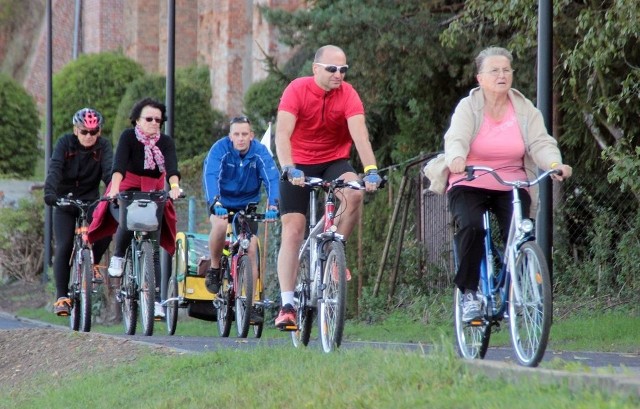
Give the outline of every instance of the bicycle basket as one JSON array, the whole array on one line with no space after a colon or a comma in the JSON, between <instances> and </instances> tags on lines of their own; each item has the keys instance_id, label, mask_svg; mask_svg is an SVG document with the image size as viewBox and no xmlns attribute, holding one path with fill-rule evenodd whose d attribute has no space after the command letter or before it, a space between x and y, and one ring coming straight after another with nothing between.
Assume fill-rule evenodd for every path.
<instances>
[{"instance_id":1,"label":"bicycle basket","mask_svg":"<svg viewBox=\"0 0 640 409\"><path fill-rule=\"evenodd\" d=\"M145 231L149 232L156 231L160 228L165 204L167 197L167 193L163 191L148 192L130 191L125 191L118 194L119 210L119 223L130 231Z\"/></svg>"}]
</instances>

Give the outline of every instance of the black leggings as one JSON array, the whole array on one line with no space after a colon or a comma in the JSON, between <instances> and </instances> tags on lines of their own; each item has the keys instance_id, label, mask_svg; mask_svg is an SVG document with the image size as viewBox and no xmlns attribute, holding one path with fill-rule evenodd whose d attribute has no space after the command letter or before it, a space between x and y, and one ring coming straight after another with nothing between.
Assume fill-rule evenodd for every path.
<instances>
[{"instance_id":1,"label":"black leggings","mask_svg":"<svg viewBox=\"0 0 640 409\"><path fill-rule=\"evenodd\" d=\"M497 218L503 243L507 242L512 212L512 191L498 191L462 186L451 188L448 193L448 199L449 209L452 214L455 234L454 241L457 251L457 258L459 263L454 282L461 291L468 289L474 290L478 289L480 276L480 267L481 261L484 256L484 234L483 215L486 210L490 210ZM519 188L524 217L528 217L531 199L527 191Z\"/></svg>"},{"instance_id":2,"label":"black leggings","mask_svg":"<svg viewBox=\"0 0 640 409\"><path fill-rule=\"evenodd\" d=\"M53 226L53 232L55 240L55 248L53 266L53 270L56 288L56 294L57 298L68 296L71 265L70 267L70 260L73 249L75 230L75 220L79 213L79 209L71 206L64 207L54 207L52 220ZM111 237L109 236L95 242L92 247L94 259L94 263L99 263L103 255L106 251L111 241ZM90 224L92 217L93 209L90 210L88 217Z\"/></svg>"}]
</instances>

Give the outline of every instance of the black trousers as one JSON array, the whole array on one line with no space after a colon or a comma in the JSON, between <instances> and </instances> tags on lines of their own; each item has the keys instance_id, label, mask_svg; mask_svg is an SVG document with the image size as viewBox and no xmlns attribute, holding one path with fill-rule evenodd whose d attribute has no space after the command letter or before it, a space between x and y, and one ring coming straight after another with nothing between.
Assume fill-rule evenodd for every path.
<instances>
[{"instance_id":1,"label":"black trousers","mask_svg":"<svg viewBox=\"0 0 640 409\"><path fill-rule=\"evenodd\" d=\"M452 187L447 194L449 209L453 219L454 231L454 243L458 260L458 266L454 282L462 292L466 289L477 290L479 285L481 260L484 256L484 234L483 215L485 211L490 210L497 218L503 243L507 242L512 212L512 191L499 191L475 188L466 186ZM528 217L531 202L531 198L526 190L519 189L524 216Z\"/></svg>"},{"instance_id":2,"label":"black trousers","mask_svg":"<svg viewBox=\"0 0 640 409\"><path fill-rule=\"evenodd\" d=\"M75 220L79 213L79 209L71 206L54 207L52 215L53 232L55 241L55 248L53 266L53 270L56 288L56 298L67 297L68 293L70 277L70 260L73 249L75 230ZM94 263L99 263L103 255L106 251L111 241L111 237L109 236L95 242L92 247L94 259ZM92 208L88 217L90 224L92 217L93 209Z\"/></svg>"}]
</instances>

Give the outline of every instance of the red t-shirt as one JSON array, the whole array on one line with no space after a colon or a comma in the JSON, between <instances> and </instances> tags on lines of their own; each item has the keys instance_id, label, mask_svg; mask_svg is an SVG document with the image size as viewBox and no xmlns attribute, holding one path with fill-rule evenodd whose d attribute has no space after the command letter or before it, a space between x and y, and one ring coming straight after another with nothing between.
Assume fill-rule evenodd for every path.
<instances>
[{"instance_id":1,"label":"red t-shirt","mask_svg":"<svg viewBox=\"0 0 640 409\"><path fill-rule=\"evenodd\" d=\"M355 115L364 114L364 107L358 94L352 86L344 81L339 88L326 92L315 83L313 76L297 78L289 84L283 93L278 109L293 114L296 118L295 128L291 136L291 144L292 158L295 164L313 164L324 163L339 159L349 159L352 141L347 124L347 119Z\"/></svg>"}]
</instances>

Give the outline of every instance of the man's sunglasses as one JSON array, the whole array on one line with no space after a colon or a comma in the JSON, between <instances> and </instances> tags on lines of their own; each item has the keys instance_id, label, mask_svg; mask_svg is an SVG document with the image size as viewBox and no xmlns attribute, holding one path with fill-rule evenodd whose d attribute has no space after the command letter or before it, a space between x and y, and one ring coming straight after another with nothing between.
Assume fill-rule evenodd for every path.
<instances>
[{"instance_id":1,"label":"man's sunglasses","mask_svg":"<svg viewBox=\"0 0 640 409\"><path fill-rule=\"evenodd\" d=\"M239 117L235 117L230 120L230 124L243 123L245 123L250 124L250 120L245 116L237 116Z\"/></svg>"},{"instance_id":2,"label":"man's sunglasses","mask_svg":"<svg viewBox=\"0 0 640 409\"><path fill-rule=\"evenodd\" d=\"M154 121L158 124L162 123L162 118L154 117L144 117L143 119L147 121L147 122L151 122Z\"/></svg>"},{"instance_id":3,"label":"man's sunglasses","mask_svg":"<svg viewBox=\"0 0 640 409\"><path fill-rule=\"evenodd\" d=\"M93 130L89 130L81 129L78 130L81 135L85 136L89 133L92 137L93 136L97 135L100 131L99 127L98 129Z\"/></svg>"},{"instance_id":4,"label":"man's sunglasses","mask_svg":"<svg viewBox=\"0 0 640 409\"><path fill-rule=\"evenodd\" d=\"M339 65L341 66L327 64L319 63L316 62L315 64L323 67L326 71L331 73L335 73L338 71L342 74L346 73L349 67L348 65Z\"/></svg>"}]
</instances>

